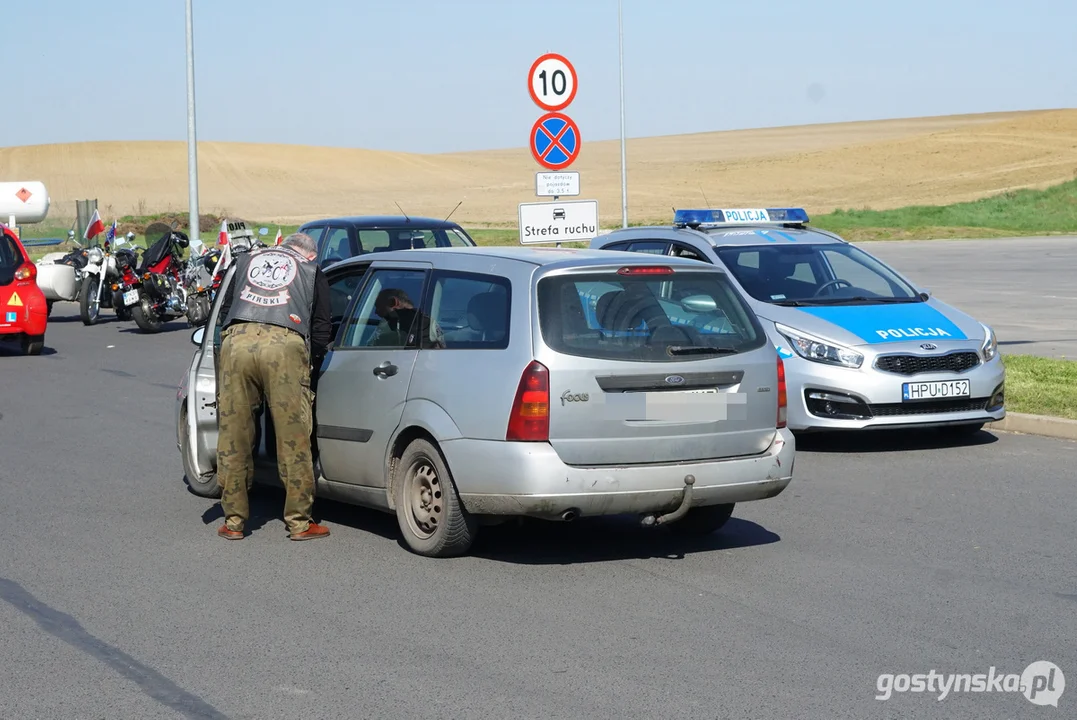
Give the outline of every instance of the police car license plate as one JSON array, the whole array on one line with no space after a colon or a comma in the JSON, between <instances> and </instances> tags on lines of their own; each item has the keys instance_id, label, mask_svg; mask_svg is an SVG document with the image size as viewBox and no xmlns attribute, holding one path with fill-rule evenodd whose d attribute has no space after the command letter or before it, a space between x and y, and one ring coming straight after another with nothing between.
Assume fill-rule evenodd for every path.
<instances>
[{"instance_id":1,"label":"police car license plate","mask_svg":"<svg viewBox=\"0 0 1077 720\"><path fill-rule=\"evenodd\" d=\"M903 400L908 401L968 397L970 396L970 385L968 380L956 380L954 381L942 381L926 382L904 383L902 387Z\"/></svg>"},{"instance_id":2,"label":"police car license plate","mask_svg":"<svg viewBox=\"0 0 1077 720\"><path fill-rule=\"evenodd\" d=\"M123 293L123 299L125 306L130 306L139 303L139 294L138 290L131 290Z\"/></svg>"}]
</instances>

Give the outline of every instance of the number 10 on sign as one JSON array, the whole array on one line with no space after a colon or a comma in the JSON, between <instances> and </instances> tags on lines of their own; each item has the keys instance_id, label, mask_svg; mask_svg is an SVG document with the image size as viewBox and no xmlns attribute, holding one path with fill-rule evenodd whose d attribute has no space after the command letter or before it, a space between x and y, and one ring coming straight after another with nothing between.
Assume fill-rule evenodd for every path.
<instances>
[{"instance_id":1,"label":"number 10 on sign","mask_svg":"<svg viewBox=\"0 0 1077 720\"><path fill-rule=\"evenodd\" d=\"M529 92L533 101L541 108L547 111L555 111L563 109L571 103L576 95L578 84L576 72L571 63L563 56L555 53L549 53L540 57L532 64L529 74Z\"/></svg>"}]
</instances>

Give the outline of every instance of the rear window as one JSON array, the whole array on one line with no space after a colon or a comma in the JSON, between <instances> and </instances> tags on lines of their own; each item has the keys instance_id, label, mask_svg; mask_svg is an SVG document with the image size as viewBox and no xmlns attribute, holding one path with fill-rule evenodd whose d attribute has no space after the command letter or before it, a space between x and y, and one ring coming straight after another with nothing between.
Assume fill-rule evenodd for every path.
<instances>
[{"instance_id":1,"label":"rear window","mask_svg":"<svg viewBox=\"0 0 1077 720\"><path fill-rule=\"evenodd\" d=\"M707 358L753 350L765 344L766 336L754 314L721 272L682 271L674 275L625 277L612 273L554 276L541 279L537 288L540 326L544 342L554 350L568 355L625 361L672 362Z\"/></svg>"}]
</instances>

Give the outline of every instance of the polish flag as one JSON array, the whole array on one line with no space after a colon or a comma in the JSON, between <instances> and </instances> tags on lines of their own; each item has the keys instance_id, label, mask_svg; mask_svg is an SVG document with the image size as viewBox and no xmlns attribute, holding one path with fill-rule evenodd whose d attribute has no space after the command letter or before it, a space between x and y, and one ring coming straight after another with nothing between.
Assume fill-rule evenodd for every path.
<instances>
[{"instance_id":1,"label":"polish flag","mask_svg":"<svg viewBox=\"0 0 1077 720\"><path fill-rule=\"evenodd\" d=\"M219 246L223 246L228 244L228 239L227 220L222 220L221 231L220 229L218 244Z\"/></svg>"},{"instance_id":2,"label":"polish flag","mask_svg":"<svg viewBox=\"0 0 1077 720\"><path fill-rule=\"evenodd\" d=\"M105 227L97 209L96 208L91 218L83 238L88 240L93 238L105 231Z\"/></svg>"},{"instance_id":3,"label":"polish flag","mask_svg":"<svg viewBox=\"0 0 1077 720\"><path fill-rule=\"evenodd\" d=\"M275 245L280 245L283 239L282 233L280 227L278 227L278 231L275 240Z\"/></svg>"}]
</instances>

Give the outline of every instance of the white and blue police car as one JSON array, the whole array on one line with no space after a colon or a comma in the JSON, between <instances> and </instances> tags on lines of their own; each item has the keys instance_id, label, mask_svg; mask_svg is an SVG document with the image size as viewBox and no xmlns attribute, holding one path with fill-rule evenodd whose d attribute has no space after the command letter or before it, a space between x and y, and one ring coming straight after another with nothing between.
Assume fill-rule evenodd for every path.
<instances>
[{"instance_id":1,"label":"white and blue police car","mask_svg":"<svg viewBox=\"0 0 1077 720\"><path fill-rule=\"evenodd\" d=\"M1004 418L1004 369L993 330L972 317L940 301L873 256L832 233L808 226L809 218L802 208L768 208L760 209L676 209L673 226L635 227L616 230L592 240L591 248L687 257L714 264L727 272L748 300L784 361L788 393L788 427L794 431L920 427L937 427L957 433L975 433L986 423Z\"/></svg>"}]
</instances>

